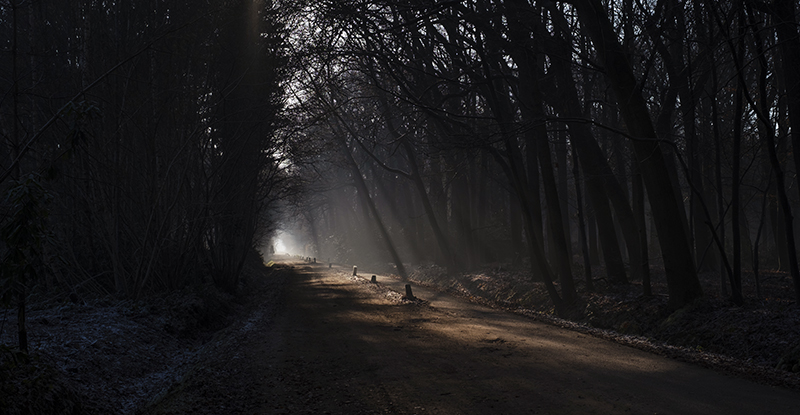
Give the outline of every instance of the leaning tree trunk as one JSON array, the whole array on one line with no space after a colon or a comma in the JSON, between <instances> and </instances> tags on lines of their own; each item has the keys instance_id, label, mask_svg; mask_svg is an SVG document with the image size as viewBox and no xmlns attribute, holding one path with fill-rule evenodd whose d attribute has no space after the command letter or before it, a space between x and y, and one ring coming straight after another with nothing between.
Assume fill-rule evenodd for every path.
<instances>
[{"instance_id":1,"label":"leaning tree trunk","mask_svg":"<svg viewBox=\"0 0 800 415\"><path fill-rule=\"evenodd\" d=\"M511 53L519 67L519 98L523 119L532 126L526 135L526 147L531 148L535 147L541 172L543 186L548 209L548 221L550 232L554 245L550 252L554 258L562 290L563 301L568 304L572 303L577 297L574 285L567 242L564 215L558 193L556 177L554 172L546 125L546 116L543 106L543 98L539 84L536 52L531 44L531 39L518 26L516 19L510 19L509 24L512 29L510 33L512 42ZM528 164L529 171L536 169L536 164Z\"/></svg>"},{"instance_id":2,"label":"leaning tree trunk","mask_svg":"<svg viewBox=\"0 0 800 415\"><path fill-rule=\"evenodd\" d=\"M613 223L607 200L614 209L616 219L619 223L629 256L631 276L636 279L643 278L645 273L649 273L649 265L646 260L646 244L641 243L636 221L626 195L608 163L607 158L594 136L588 124L582 121L584 117L571 69L568 64L569 57L564 55L564 51L569 49L570 40L568 33L558 33L554 38L557 46L547 51L556 59L550 59L557 82L559 95L552 100L552 104L568 119L569 132L573 149L577 154L586 176L587 197L599 216L598 224ZM607 273L612 280L623 283L627 281L621 253L616 233L601 229L602 244ZM610 225L609 230L614 231L614 227Z\"/></svg>"},{"instance_id":3,"label":"leaning tree trunk","mask_svg":"<svg viewBox=\"0 0 800 415\"><path fill-rule=\"evenodd\" d=\"M415 149L409 141L407 137L399 132L391 118L389 105L385 97L381 94L379 98L383 111L387 115L385 119L389 131L394 139L400 142L406 156L406 159L411 170L410 174L406 174L406 177L410 179L414 185L424 209L435 238L444 258L448 272L454 273L459 270L451 245L446 235L446 231L441 227L429 195L424 183L417 159Z\"/></svg>"},{"instance_id":4,"label":"leaning tree trunk","mask_svg":"<svg viewBox=\"0 0 800 415\"><path fill-rule=\"evenodd\" d=\"M741 286L741 242L740 211L741 207L740 203L741 199L740 195L741 179L740 165L742 130L743 103L741 85L735 93L733 136L732 168L731 203L732 238L733 248L732 256L733 262L731 281L732 299L734 303L741 305L743 301Z\"/></svg>"},{"instance_id":5,"label":"leaning tree trunk","mask_svg":"<svg viewBox=\"0 0 800 415\"><path fill-rule=\"evenodd\" d=\"M669 178L665 159L660 147L647 106L639 91L631 66L605 11L599 0L575 0L575 4L582 27L592 39L600 61L606 69L606 74L615 93L621 114L633 141L633 147L641 167L643 180L647 189L664 261L669 293L668 305L672 308L679 308L702 296L702 291L694 264L692 253L684 227L685 213L675 197L672 183Z\"/></svg>"},{"instance_id":6,"label":"leaning tree trunk","mask_svg":"<svg viewBox=\"0 0 800 415\"><path fill-rule=\"evenodd\" d=\"M751 16L748 26L752 28L755 39L760 71L758 85L761 110L750 100L750 104L757 113L767 135L768 154L776 177L776 182L779 199L784 211L789 258L789 266L795 292L795 296L800 302L800 270L798 263L792 211L786 190L785 177L777 156L775 138L774 126L769 118L769 105L767 91L768 64L761 39L749 5L748 10ZM800 163L800 134L796 128L800 127L800 80L793 77L785 77L789 108L795 164ZM792 13L792 16L783 16L778 18L781 23L777 29L780 41L795 47L800 46L795 20L793 2L780 0L775 3L780 6L777 13ZM784 47L784 71L792 71L793 76L798 73L798 68L789 66L800 64L800 52ZM740 73L739 79L744 89L744 79ZM784 20L790 18L788 26Z\"/></svg>"},{"instance_id":7,"label":"leaning tree trunk","mask_svg":"<svg viewBox=\"0 0 800 415\"><path fill-rule=\"evenodd\" d=\"M505 160L495 149L490 149L490 153L495 159L503 170L510 182L514 191L517 195L521 206L525 235L528 239L527 244L528 252L531 258L531 271L533 275L540 274L551 300L558 315L562 316L566 313L565 304L553 283L553 277L543 247L540 233L536 232L531 212L530 201L530 193L525 190L527 185L525 176L522 167L522 157L518 147L508 136L504 138Z\"/></svg>"},{"instance_id":8,"label":"leaning tree trunk","mask_svg":"<svg viewBox=\"0 0 800 415\"><path fill-rule=\"evenodd\" d=\"M592 277L592 273L591 262L589 256L589 250L584 215L584 209L582 193L580 183L580 172L577 154L574 150L573 153L573 172L576 197L576 202L578 214L579 236L583 258L586 289L589 292L594 292L594 287Z\"/></svg>"},{"instance_id":9,"label":"leaning tree trunk","mask_svg":"<svg viewBox=\"0 0 800 415\"><path fill-rule=\"evenodd\" d=\"M374 222L380 233L385 245L391 256L396 266L399 276L404 279L408 279L408 275L393 242L370 195L366 184L359 168L350 150L344 137L341 133L337 133L336 137L352 173L356 188L361 195L363 201L366 205L372 217Z\"/></svg>"},{"instance_id":10,"label":"leaning tree trunk","mask_svg":"<svg viewBox=\"0 0 800 415\"><path fill-rule=\"evenodd\" d=\"M457 272L459 268L456 263L452 248L444 230L441 227L422 178L413 148L405 138L401 138L402 145L406 155L411 171L411 179L416 188L435 238L445 260L446 267L450 273Z\"/></svg>"},{"instance_id":11,"label":"leaning tree trunk","mask_svg":"<svg viewBox=\"0 0 800 415\"><path fill-rule=\"evenodd\" d=\"M793 159L796 166L800 166L800 36L798 32L798 25L795 6L796 0L773 0L772 9L780 54L782 61L782 70L779 76L784 80L785 95L788 108L789 120L791 128L791 140L793 148ZM797 190L800 192L800 185Z\"/></svg>"}]
</instances>

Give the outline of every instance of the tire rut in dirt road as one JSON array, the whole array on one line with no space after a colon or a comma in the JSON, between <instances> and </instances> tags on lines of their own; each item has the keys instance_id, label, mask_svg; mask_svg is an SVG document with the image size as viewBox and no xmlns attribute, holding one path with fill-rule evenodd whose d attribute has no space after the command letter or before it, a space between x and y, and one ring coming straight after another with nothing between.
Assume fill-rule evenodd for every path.
<instances>
[{"instance_id":1,"label":"tire rut in dirt road","mask_svg":"<svg viewBox=\"0 0 800 415\"><path fill-rule=\"evenodd\" d=\"M777 414L792 413L800 404L800 394L730 378L703 369L518 316L465 302L415 287L416 296L431 299L428 305L399 301L376 286L338 271L307 267L289 278L284 298L284 308L274 321L255 330L237 345L238 360L219 355L220 364L231 375L215 381L240 386L224 388L231 403L194 404L194 408L207 408L201 413L330 414L603 414L624 413L647 414ZM210 371L207 382L215 382Z\"/></svg>"}]
</instances>

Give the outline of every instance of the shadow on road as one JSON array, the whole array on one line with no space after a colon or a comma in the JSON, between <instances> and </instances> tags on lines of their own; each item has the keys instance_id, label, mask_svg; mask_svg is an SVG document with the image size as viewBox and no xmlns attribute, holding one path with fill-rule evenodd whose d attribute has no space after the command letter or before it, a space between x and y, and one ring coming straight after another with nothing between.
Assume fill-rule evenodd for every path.
<instances>
[{"instance_id":1,"label":"shadow on road","mask_svg":"<svg viewBox=\"0 0 800 415\"><path fill-rule=\"evenodd\" d=\"M463 302L438 292L432 307L391 301L375 290L345 274L330 272L324 267L307 267L298 271L287 289L285 311L272 331L281 336L283 344L271 360L274 371L266 390L273 398L264 409L264 413L434 413L438 414L535 413L636 413L684 414L789 413L800 404L800 395L722 376L716 373L495 310Z\"/></svg>"}]
</instances>

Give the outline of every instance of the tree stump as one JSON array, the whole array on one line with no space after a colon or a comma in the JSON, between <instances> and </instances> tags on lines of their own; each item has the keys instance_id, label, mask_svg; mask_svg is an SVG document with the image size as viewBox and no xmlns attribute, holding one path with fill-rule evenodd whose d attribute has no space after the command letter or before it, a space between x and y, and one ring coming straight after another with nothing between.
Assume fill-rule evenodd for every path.
<instances>
[{"instance_id":1,"label":"tree stump","mask_svg":"<svg viewBox=\"0 0 800 415\"><path fill-rule=\"evenodd\" d=\"M354 266L353 269L353 274L352 274L353 276L357 276L357 266Z\"/></svg>"},{"instance_id":2,"label":"tree stump","mask_svg":"<svg viewBox=\"0 0 800 415\"><path fill-rule=\"evenodd\" d=\"M372 275L371 279L371 283L377 283L376 279L376 275Z\"/></svg>"},{"instance_id":3,"label":"tree stump","mask_svg":"<svg viewBox=\"0 0 800 415\"><path fill-rule=\"evenodd\" d=\"M405 287L406 293L406 297L409 299L414 299L414 298L410 284L406 284Z\"/></svg>"}]
</instances>

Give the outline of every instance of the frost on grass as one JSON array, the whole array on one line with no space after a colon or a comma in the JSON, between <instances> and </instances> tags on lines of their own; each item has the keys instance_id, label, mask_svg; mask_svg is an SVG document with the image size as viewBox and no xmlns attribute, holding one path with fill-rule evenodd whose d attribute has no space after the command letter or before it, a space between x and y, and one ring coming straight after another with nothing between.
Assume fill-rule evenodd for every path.
<instances>
[{"instance_id":1,"label":"frost on grass","mask_svg":"<svg viewBox=\"0 0 800 415\"><path fill-rule=\"evenodd\" d=\"M102 299L78 303L40 304L37 310L28 312L29 347L31 354L55 371L57 386L73 391L77 395L84 413L113 414L133 414L140 411L178 382L198 360L215 332L231 324L236 318L243 319L241 330L253 329L249 320L262 318L263 310L251 310L244 316L247 298L234 298L218 292L209 287L200 287L136 303ZM16 311L0 309L0 321L5 320L0 337L0 344L12 345L16 343ZM251 296L256 292L279 291L280 280L263 279L249 286Z\"/></svg>"}]
</instances>

